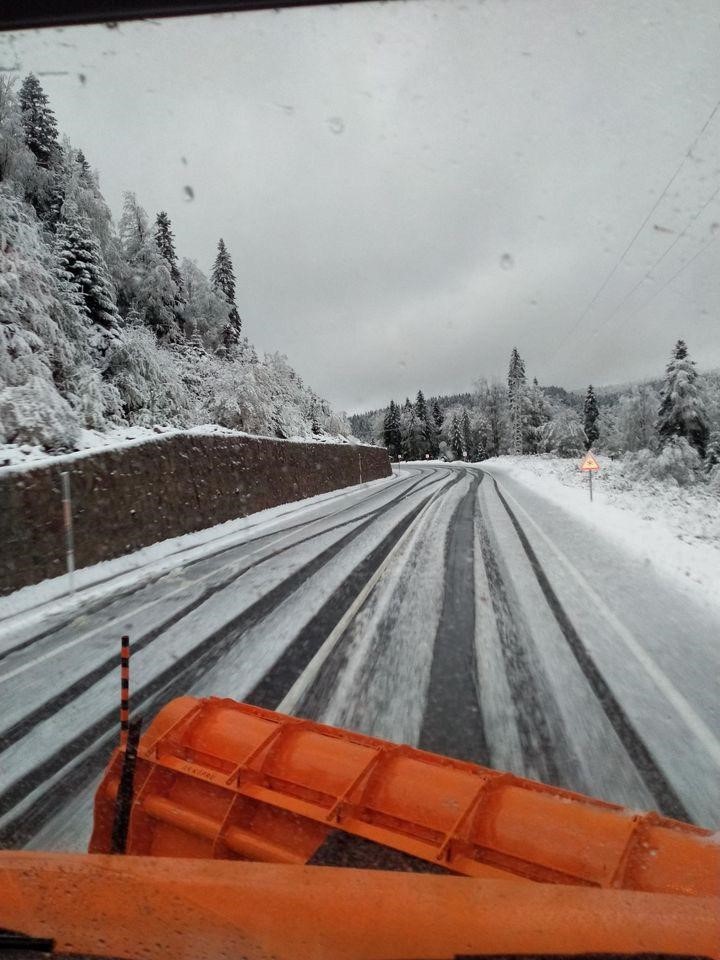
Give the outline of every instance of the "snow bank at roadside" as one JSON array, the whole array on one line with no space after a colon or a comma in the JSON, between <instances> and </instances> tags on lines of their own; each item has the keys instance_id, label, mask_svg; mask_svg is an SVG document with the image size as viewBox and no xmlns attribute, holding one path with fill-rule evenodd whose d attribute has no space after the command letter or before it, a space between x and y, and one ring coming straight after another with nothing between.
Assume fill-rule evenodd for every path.
<instances>
[{"instance_id":1,"label":"snow bank at roadside","mask_svg":"<svg viewBox=\"0 0 720 960\"><path fill-rule=\"evenodd\" d=\"M53 455L41 447L28 444L0 444L0 476L9 472L67 462L102 451L124 448L179 434L193 435L256 436L222 427L216 424L209 424L186 429L172 428L159 426L151 427L117 427L107 431L82 430L74 452ZM365 445L353 437L323 434L306 437L292 437L283 442L332 443Z\"/></svg>"},{"instance_id":2,"label":"snow bank at roadside","mask_svg":"<svg viewBox=\"0 0 720 960\"><path fill-rule=\"evenodd\" d=\"M547 456L503 456L483 462L481 467L499 478L506 474L584 521L597 527L602 534L617 541L643 561L647 558L674 578L697 585L715 603L720 603L720 497L705 483L682 488L672 481L640 480L627 475L621 462L598 456L600 471L593 476L593 504L589 502L587 477L579 469L579 461Z\"/></svg>"}]
</instances>

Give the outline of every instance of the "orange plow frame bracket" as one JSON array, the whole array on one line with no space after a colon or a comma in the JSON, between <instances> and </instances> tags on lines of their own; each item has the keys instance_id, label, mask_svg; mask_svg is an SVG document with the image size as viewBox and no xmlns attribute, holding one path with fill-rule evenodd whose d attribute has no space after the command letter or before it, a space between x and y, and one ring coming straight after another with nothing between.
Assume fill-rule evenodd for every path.
<instances>
[{"instance_id":1,"label":"orange plow frame bracket","mask_svg":"<svg viewBox=\"0 0 720 960\"><path fill-rule=\"evenodd\" d=\"M339 830L417 857L455 873L478 878L526 881L697 896L717 896L720 880L720 848L708 831L653 814L640 814L609 803L486 768L228 700L181 698L170 703L160 713L140 741L127 849L130 855L257 860L298 865L308 861L331 833ZM122 753L117 751L97 792L91 853L109 853Z\"/></svg>"}]
</instances>

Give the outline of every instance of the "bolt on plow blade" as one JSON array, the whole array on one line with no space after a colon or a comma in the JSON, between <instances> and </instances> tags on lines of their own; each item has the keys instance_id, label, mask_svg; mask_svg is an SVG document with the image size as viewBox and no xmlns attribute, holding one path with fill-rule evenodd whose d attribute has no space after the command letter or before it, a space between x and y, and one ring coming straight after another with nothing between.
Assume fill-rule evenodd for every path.
<instances>
[{"instance_id":1,"label":"bolt on plow blade","mask_svg":"<svg viewBox=\"0 0 720 960\"><path fill-rule=\"evenodd\" d=\"M304 865L338 834L369 841L446 871L471 877L564 884L694 896L716 896L720 877L720 848L705 830L651 813L643 813L473 764L224 699L183 697L165 706L139 742L126 852L131 855L250 860ZM109 853L123 754L117 750L96 795L94 828L89 848L91 853Z\"/></svg>"}]
</instances>

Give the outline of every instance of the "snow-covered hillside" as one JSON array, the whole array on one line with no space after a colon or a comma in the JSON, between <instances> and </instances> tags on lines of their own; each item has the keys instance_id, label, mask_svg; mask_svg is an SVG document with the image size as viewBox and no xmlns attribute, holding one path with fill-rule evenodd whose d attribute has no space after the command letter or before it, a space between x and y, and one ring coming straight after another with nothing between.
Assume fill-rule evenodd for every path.
<instances>
[{"instance_id":1,"label":"snow-covered hillside","mask_svg":"<svg viewBox=\"0 0 720 960\"><path fill-rule=\"evenodd\" d=\"M0 439L4 461L22 460L29 451L62 452L84 448L89 431L102 435L132 428L185 428L211 423L235 430L281 438L348 435L350 427L300 379L282 354L259 356L244 334L237 305L232 261L225 243L220 238L210 279L192 261L177 258L170 218L164 210L151 219L133 193L128 193L116 228L97 179L81 150L59 137L55 117L38 79L30 74L18 89L14 80L0 77Z\"/></svg>"}]
</instances>

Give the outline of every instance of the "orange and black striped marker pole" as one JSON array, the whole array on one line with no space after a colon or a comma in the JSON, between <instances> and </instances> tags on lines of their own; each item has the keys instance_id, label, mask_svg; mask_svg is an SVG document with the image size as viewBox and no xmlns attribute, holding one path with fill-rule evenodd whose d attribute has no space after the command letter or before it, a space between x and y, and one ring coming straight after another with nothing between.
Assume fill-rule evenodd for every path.
<instances>
[{"instance_id":1,"label":"orange and black striped marker pole","mask_svg":"<svg viewBox=\"0 0 720 960\"><path fill-rule=\"evenodd\" d=\"M121 671L121 692L120 715L120 744L121 750L125 748L127 744L129 725L129 669L130 653L129 636L123 635L121 641L121 655L120 659Z\"/></svg>"}]
</instances>

